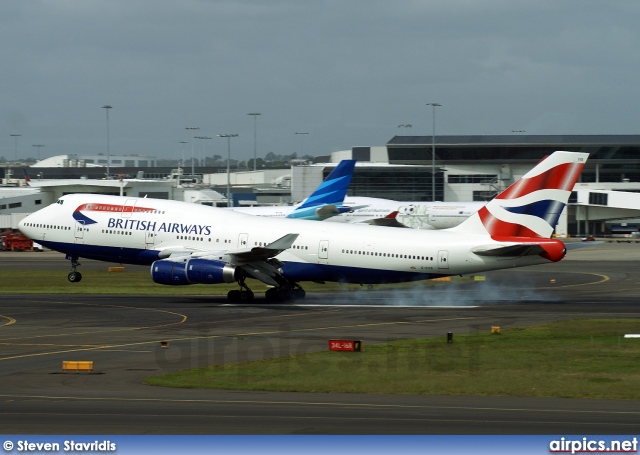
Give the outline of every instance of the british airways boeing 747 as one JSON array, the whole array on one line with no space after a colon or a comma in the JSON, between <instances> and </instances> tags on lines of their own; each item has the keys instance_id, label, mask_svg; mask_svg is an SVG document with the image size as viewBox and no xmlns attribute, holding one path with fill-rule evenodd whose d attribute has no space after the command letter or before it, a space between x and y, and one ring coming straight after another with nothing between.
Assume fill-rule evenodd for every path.
<instances>
[{"instance_id":1,"label":"british airways boeing 747","mask_svg":"<svg viewBox=\"0 0 640 455\"><path fill-rule=\"evenodd\" d=\"M451 275L468 274L559 261L565 256L566 248L560 240L551 238L555 225L588 158L587 153L555 152L457 227L438 231L431 231L334 223L317 223L288 219L258 218L228 210L175 201L89 194L69 194L23 219L18 227L24 234L46 247L65 253L71 262L70 282L79 282L82 276L77 270L80 257L112 262L150 265L153 282L169 285L237 283L239 288L228 293L230 301L249 301L255 296L247 285L247 278L257 279L271 286L266 294L267 300L286 300L305 297L300 282L345 282L366 284L415 281Z\"/></svg>"}]
</instances>

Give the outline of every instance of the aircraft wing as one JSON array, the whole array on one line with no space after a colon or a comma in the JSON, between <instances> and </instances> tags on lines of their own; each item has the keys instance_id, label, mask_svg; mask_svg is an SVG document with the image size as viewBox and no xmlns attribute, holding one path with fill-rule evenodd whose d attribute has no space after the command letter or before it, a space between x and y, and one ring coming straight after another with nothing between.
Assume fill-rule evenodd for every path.
<instances>
[{"instance_id":1,"label":"aircraft wing","mask_svg":"<svg viewBox=\"0 0 640 455\"><path fill-rule=\"evenodd\" d=\"M209 250L180 247L170 247L160 251L159 258L179 262L185 262L189 259L199 259L225 263L239 267L249 276L273 286L278 286L277 277L281 275L279 269L283 263L273 258L292 246L299 234L290 233L265 246L232 250Z\"/></svg>"},{"instance_id":2,"label":"aircraft wing","mask_svg":"<svg viewBox=\"0 0 640 455\"><path fill-rule=\"evenodd\" d=\"M244 250L232 251L226 252L232 260L231 263L238 264L246 264L258 261L265 261L276 256L287 249L291 247L299 235L290 233L267 245L262 247L254 247L249 250Z\"/></svg>"}]
</instances>

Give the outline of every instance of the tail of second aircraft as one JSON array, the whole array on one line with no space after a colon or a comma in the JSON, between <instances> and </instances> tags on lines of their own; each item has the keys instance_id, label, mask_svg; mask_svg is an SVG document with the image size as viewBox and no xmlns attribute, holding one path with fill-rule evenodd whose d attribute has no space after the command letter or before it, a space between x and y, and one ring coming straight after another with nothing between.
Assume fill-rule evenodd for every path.
<instances>
[{"instance_id":1,"label":"tail of second aircraft","mask_svg":"<svg viewBox=\"0 0 640 455\"><path fill-rule=\"evenodd\" d=\"M452 229L457 232L464 232L490 235L493 240L506 241L526 238L533 239L549 239L568 200L572 190L588 158L588 153L557 151L543 159L535 167L460 225Z\"/></svg>"},{"instance_id":2,"label":"tail of second aircraft","mask_svg":"<svg viewBox=\"0 0 640 455\"><path fill-rule=\"evenodd\" d=\"M287 217L290 218L321 219L351 210L351 208L343 207L343 203L349 186L354 169L356 160L342 160L310 196Z\"/></svg>"}]
</instances>

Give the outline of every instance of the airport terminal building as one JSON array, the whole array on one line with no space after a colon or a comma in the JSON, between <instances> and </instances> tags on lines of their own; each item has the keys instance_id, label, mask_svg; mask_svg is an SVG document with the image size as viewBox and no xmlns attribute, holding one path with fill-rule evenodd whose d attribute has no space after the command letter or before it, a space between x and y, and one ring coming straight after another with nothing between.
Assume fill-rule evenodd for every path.
<instances>
[{"instance_id":1,"label":"airport terminal building","mask_svg":"<svg viewBox=\"0 0 640 455\"><path fill-rule=\"evenodd\" d=\"M138 162L126 169L138 177L139 183L128 180L124 195L137 196L150 192L150 183L142 180L154 178L160 185L197 190L215 189L224 197L229 180L234 203L253 201L258 204L297 202L308 196L343 158L358 160L348 195L374 197L405 201L439 201L456 202L489 200L522 176L544 157L558 150L589 152L589 158L575 190L589 191L579 198L574 194L565 226L569 234L600 233L607 229L603 222L589 217L589 206L607 207L607 192L640 193L640 135L510 135L440 136L395 136L386 145L354 147L317 158L313 164L296 163L289 168L252 171L232 170L231 176L205 168L194 168L198 178L187 184L171 175L171 169L162 176L157 167L142 165L151 163ZM30 195L43 204L53 202L57 193L54 180L39 186L52 197ZM181 198L185 191L154 189L152 197ZM64 193L86 191L87 179L98 178L86 175L76 190L71 182L65 181ZM48 169L41 167L31 175L53 176L66 168ZM0 214L8 210L9 204L3 204L0 191ZM15 168L12 175L22 175L22 169ZM118 194L118 187L103 190ZM192 196L189 201L198 201L201 196ZM90 192L101 192L98 185ZM10 202L16 211L16 199ZM602 211L590 210L602 217ZM227 204L225 199L214 205ZM628 201L625 208L634 205Z\"/></svg>"},{"instance_id":2,"label":"airport terminal building","mask_svg":"<svg viewBox=\"0 0 640 455\"><path fill-rule=\"evenodd\" d=\"M606 183L610 184L636 182L640 187L640 135L503 135L499 136L395 136L383 147L355 147L350 150L332 154L331 161L349 158L356 159L361 163L377 164L378 170L369 169L367 181L354 173L353 192L367 191L369 196L378 188L385 187L389 199L433 201L431 178L435 178L435 200L450 201L488 200L515 181L544 157L558 150L589 153L589 159L580 179L581 183ZM391 195L395 193L411 193L413 197L398 198ZM407 170L401 171L404 166L412 166L414 170ZM409 184L413 186L411 190L401 187ZM387 170L379 166L382 162L388 166ZM393 183L401 185L394 190Z\"/></svg>"}]
</instances>

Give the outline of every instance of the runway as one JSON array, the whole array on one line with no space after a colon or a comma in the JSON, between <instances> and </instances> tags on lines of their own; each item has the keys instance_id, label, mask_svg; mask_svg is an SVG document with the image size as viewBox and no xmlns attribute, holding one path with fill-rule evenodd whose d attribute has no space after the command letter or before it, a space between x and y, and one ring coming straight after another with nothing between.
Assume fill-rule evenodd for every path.
<instances>
[{"instance_id":1,"label":"runway","mask_svg":"<svg viewBox=\"0 0 640 455\"><path fill-rule=\"evenodd\" d=\"M640 257L640 246L607 244L573 252L560 263L484 274L488 280L468 286L442 286L428 292L365 290L354 292L312 293L299 305L268 305L261 298L249 305L227 305L225 297L173 296L0 295L0 428L6 434L400 434L635 434L640 423L639 401L532 398L290 393L173 389L142 386L144 377L169 371L327 349L328 338L361 338L366 345L400 339L474 333L496 325L506 328L577 317L602 318L639 318L640 274L634 267ZM0 268L37 268L67 275L68 263L54 253L0 253ZM62 360L94 360L93 373L62 373ZM82 260L84 268L106 268L107 264ZM366 380L367 368L363 365L362 378Z\"/></svg>"}]
</instances>

